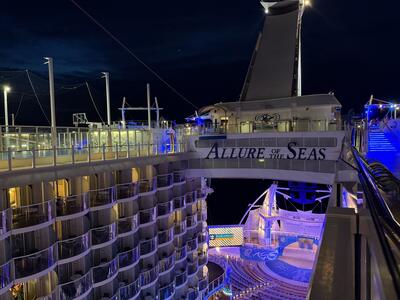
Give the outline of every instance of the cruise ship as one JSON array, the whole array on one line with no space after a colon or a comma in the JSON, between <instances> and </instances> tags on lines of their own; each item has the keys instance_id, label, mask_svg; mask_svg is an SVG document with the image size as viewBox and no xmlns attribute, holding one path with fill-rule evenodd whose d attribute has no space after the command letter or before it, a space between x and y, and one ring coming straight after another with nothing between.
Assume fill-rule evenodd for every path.
<instances>
[{"instance_id":1,"label":"cruise ship","mask_svg":"<svg viewBox=\"0 0 400 300\"><path fill-rule=\"evenodd\" d=\"M8 124L7 97L14 87L4 86L5 125L1 127L0 152L0 300L72 300L185 299L189 300L252 299L400 299L399 257L400 225L398 220L399 182L396 171L398 130L397 104L372 98L366 105L363 116L343 122L341 115L341 105L334 94L303 95L301 88L301 27L303 12L311 2L307 0L265 0L260 2L265 10L265 21L250 63L240 98L204 106L183 124L177 125L159 118L159 109L152 106L148 86L147 122L130 122L125 119L125 107L121 108L121 120L111 120L108 72L104 74L107 86L108 118L105 124L89 123L84 114L74 114L74 127L57 127L52 58L48 58L51 117L51 127ZM238 224L207 225L207 197L213 190L209 179L264 179L270 182L258 199L238 199L250 204ZM158 113L152 120L152 110Z\"/></svg>"}]
</instances>

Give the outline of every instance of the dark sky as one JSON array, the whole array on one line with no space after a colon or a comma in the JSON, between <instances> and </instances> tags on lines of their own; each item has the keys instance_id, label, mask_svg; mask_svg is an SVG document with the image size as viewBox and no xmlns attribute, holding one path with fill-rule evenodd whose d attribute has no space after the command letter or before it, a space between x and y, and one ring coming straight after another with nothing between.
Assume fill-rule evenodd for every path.
<instances>
[{"instance_id":1,"label":"dark sky","mask_svg":"<svg viewBox=\"0 0 400 300\"><path fill-rule=\"evenodd\" d=\"M145 62L197 106L201 106L223 100L236 100L239 95L257 36L263 21L264 11L257 0L243 0L221 1L214 0L192 1L112 1L76 0L80 4ZM104 84L100 77L100 71L109 71L111 75L112 106L114 118L119 117L117 110L124 95L132 106L145 106L145 82L151 82L153 94L158 96L161 106L166 107L165 116L180 120L195 110L174 94L76 8L69 0L45 1L9 0L2 2L0 13L1 40L0 45L0 70L31 69L35 74L32 78L41 102L49 115L49 111L45 65L42 56L54 57L57 94L57 116L59 123L70 124L72 112L86 112L91 120L98 121L83 82L88 80L96 101L105 119L105 107ZM400 1L387 1L384 5L371 0L313 0L313 7L307 10L304 17L303 36L303 90L305 94L334 91L346 110L352 107L359 109L372 93L377 97L396 100L400 94L399 73L400 67L399 43L400 32ZM10 99L10 111L15 113L20 103L21 93L25 93L16 123L45 123L24 73L2 72L0 74L0 83L9 83L13 89Z\"/></svg>"}]
</instances>

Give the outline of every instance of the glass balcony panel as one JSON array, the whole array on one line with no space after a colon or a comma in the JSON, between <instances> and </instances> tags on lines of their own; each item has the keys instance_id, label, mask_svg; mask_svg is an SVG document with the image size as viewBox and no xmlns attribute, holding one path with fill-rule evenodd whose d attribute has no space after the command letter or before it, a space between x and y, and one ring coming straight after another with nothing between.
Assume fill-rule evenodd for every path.
<instances>
[{"instance_id":1,"label":"glass balcony panel","mask_svg":"<svg viewBox=\"0 0 400 300\"><path fill-rule=\"evenodd\" d=\"M11 230L12 218L12 212L11 208L10 208L0 212L0 235L1 235L5 234Z\"/></svg>"},{"instance_id":2,"label":"glass balcony panel","mask_svg":"<svg viewBox=\"0 0 400 300\"><path fill-rule=\"evenodd\" d=\"M141 241L140 244L140 256L145 255L152 252L157 249L157 237L154 237L154 238L146 240L147 241Z\"/></svg>"},{"instance_id":3,"label":"glass balcony panel","mask_svg":"<svg viewBox=\"0 0 400 300\"><path fill-rule=\"evenodd\" d=\"M196 192L196 197L199 198L205 198L207 195L207 190L205 189L197 189Z\"/></svg>"},{"instance_id":4,"label":"glass balcony panel","mask_svg":"<svg viewBox=\"0 0 400 300\"><path fill-rule=\"evenodd\" d=\"M198 235L198 241L199 245L201 243L203 243L207 241L207 233L202 233Z\"/></svg>"},{"instance_id":5,"label":"glass balcony panel","mask_svg":"<svg viewBox=\"0 0 400 300\"><path fill-rule=\"evenodd\" d=\"M193 215L188 215L186 219L187 221L187 227L193 227L197 225L197 214Z\"/></svg>"},{"instance_id":6,"label":"glass balcony panel","mask_svg":"<svg viewBox=\"0 0 400 300\"><path fill-rule=\"evenodd\" d=\"M2 289L8 286L12 281L13 280L11 272L11 266L12 262L10 261L0 266L0 289Z\"/></svg>"},{"instance_id":7,"label":"glass balcony panel","mask_svg":"<svg viewBox=\"0 0 400 300\"><path fill-rule=\"evenodd\" d=\"M134 248L121 253L120 252L118 256L119 258L119 267L121 268L129 266L137 262L140 256L139 253L139 248L138 246Z\"/></svg>"},{"instance_id":8,"label":"glass balcony panel","mask_svg":"<svg viewBox=\"0 0 400 300\"><path fill-rule=\"evenodd\" d=\"M161 244L167 243L173 240L174 236L174 228L171 228L165 231L162 231L158 233L158 242L159 246Z\"/></svg>"},{"instance_id":9,"label":"glass balcony panel","mask_svg":"<svg viewBox=\"0 0 400 300\"><path fill-rule=\"evenodd\" d=\"M85 193L84 194L65 197L60 197L56 199L56 206L57 216L64 216L71 215L82 212L88 209L89 207L89 200L88 195L89 194Z\"/></svg>"},{"instance_id":10,"label":"glass balcony panel","mask_svg":"<svg viewBox=\"0 0 400 300\"><path fill-rule=\"evenodd\" d=\"M60 300L71 300L79 297L89 291L92 285L92 272L88 272L86 275L82 276L78 274L73 275L73 277L77 277L75 280L59 285L59 294Z\"/></svg>"},{"instance_id":11,"label":"glass balcony panel","mask_svg":"<svg viewBox=\"0 0 400 300\"><path fill-rule=\"evenodd\" d=\"M175 260L178 261L182 260L182 259L186 258L187 254L187 249L185 245L184 247L180 248L176 248L175 251Z\"/></svg>"},{"instance_id":12,"label":"glass balcony panel","mask_svg":"<svg viewBox=\"0 0 400 300\"><path fill-rule=\"evenodd\" d=\"M154 208L152 208L144 210L140 210L139 212L139 216L140 224L142 225L148 223L154 222L155 221L157 216L156 215L157 211L155 206Z\"/></svg>"},{"instance_id":13,"label":"glass balcony panel","mask_svg":"<svg viewBox=\"0 0 400 300\"><path fill-rule=\"evenodd\" d=\"M173 181L173 175L171 174L164 174L166 175L161 175L157 176L157 186L158 188L165 187L172 185Z\"/></svg>"},{"instance_id":14,"label":"glass balcony panel","mask_svg":"<svg viewBox=\"0 0 400 300\"><path fill-rule=\"evenodd\" d=\"M130 217L119 219L117 221L118 230L118 234L122 234L124 233L131 232L135 231L138 227L138 216L137 214L135 215Z\"/></svg>"},{"instance_id":15,"label":"glass balcony panel","mask_svg":"<svg viewBox=\"0 0 400 300\"><path fill-rule=\"evenodd\" d=\"M202 291L206 289L207 289L208 285L208 278L204 278L206 279L201 279L203 280L199 281L199 290Z\"/></svg>"},{"instance_id":16,"label":"glass balcony panel","mask_svg":"<svg viewBox=\"0 0 400 300\"><path fill-rule=\"evenodd\" d=\"M47 269L54 265L56 262L55 248L53 246L49 248L32 254L14 258L15 274L15 278L17 279L29 276L38 273Z\"/></svg>"},{"instance_id":17,"label":"glass balcony panel","mask_svg":"<svg viewBox=\"0 0 400 300\"><path fill-rule=\"evenodd\" d=\"M159 218L161 216L167 215L171 213L172 213L173 209L173 202L171 201L167 201L169 202L159 203L158 206L158 214Z\"/></svg>"},{"instance_id":18,"label":"glass balcony panel","mask_svg":"<svg viewBox=\"0 0 400 300\"><path fill-rule=\"evenodd\" d=\"M132 298L136 296L140 291L140 276L137 280L128 285L123 285L125 286L120 287L119 291L120 299L123 300L127 300Z\"/></svg>"},{"instance_id":19,"label":"glass balcony panel","mask_svg":"<svg viewBox=\"0 0 400 300\"><path fill-rule=\"evenodd\" d=\"M192 251L196 250L198 246L197 239L196 237L195 239L189 240L187 243L187 249L188 251Z\"/></svg>"},{"instance_id":20,"label":"glass balcony panel","mask_svg":"<svg viewBox=\"0 0 400 300\"><path fill-rule=\"evenodd\" d=\"M174 183L179 183L185 181L185 179L184 172L180 171L178 171L173 173L173 177Z\"/></svg>"},{"instance_id":21,"label":"glass balcony panel","mask_svg":"<svg viewBox=\"0 0 400 300\"><path fill-rule=\"evenodd\" d=\"M154 191L157 187L157 183L156 178L151 179L143 180L139 181L139 193L144 193Z\"/></svg>"},{"instance_id":22,"label":"glass balcony panel","mask_svg":"<svg viewBox=\"0 0 400 300\"><path fill-rule=\"evenodd\" d=\"M77 237L64 240L58 242L58 259L66 259L72 257L73 257L82 253L89 249L90 245L89 244L89 233Z\"/></svg>"},{"instance_id":23,"label":"glass balcony panel","mask_svg":"<svg viewBox=\"0 0 400 300\"><path fill-rule=\"evenodd\" d=\"M112 224L104 226L97 228L91 229L91 244L92 246L100 244L105 243L112 240L116 237L116 225L117 224L113 223Z\"/></svg>"},{"instance_id":24,"label":"glass balcony panel","mask_svg":"<svg viewBox=\"0 0 400 300\"><path fill-rule=\"evenodd\" d=\"M176 285L176 287L178 287L185 283L187 280L187 272L185 269L185 271L177 275L176 275L175 279Z\"/></svg>"},{"instance_id":25,"label":"glass balcony panel","mask_svg":"<svg viewBox=\"0 0 400 300\"><path fill-rule=\"evenodd\" d=\"M112 260L112 261L105 263L102 264L93 268L92 270L93 274L93 282L96 283L101 282L115 275L118 271L118 257L117 257Z\"/></svg>"},{"instance_id":26,"label":"glass balcony panel","mask_svg":"<svg viewBox=\"0 0 400 300\"><path fill-rule=\"evenodd\" d=\"M186 206L186 201L185 196L180 196L182 197L177 197L173 199L173 208L174 210L178 209L183 208Z\"/></svg>"},{"instance_id":27,"label":"glass balcony panel","mask_svg":"<svg viewBox=\"0 0 400 300\"><path fill-rule=\"evenodd\" d=\"M12 229L17 229L36 225L50 221L55 217L54 201L51 200L46 202L42 203L28 205L15 208L12 208Z\"/></svg>"},{"instance_id":28,"label":"glass balcony panel","mask_svg":"<svg viewBox=\"0 0 400 300\"><path fill-rule=\"evenodd\" d=\"M185 232L187 227L186 220L185 220L183 221L182 221L177 224L175 224L174 229L175 236L176 235L181 234Z\"/></svg>"},{"instance_id":29,"label":"glass balcony panel","mask_svg":"<svg viewBox=\"0 0 400 300\"><path fill-rule=\"evenodd\" d=\"M144 286L149 284L155 281L158 277L159 271L158 273L158 268L157 266L150 269L142 271L140 275L141 282L141 286Z\"/></svg>"},{"instance_id":30,"label":"glass balcony panel","mask_svg":"<svg viewBox=\"0 0 400 300\"><path fill-rule=\"evenodd\" d=\"M188 275L191 275L195 273L196 271L197 273L198 267L198 263L197 258L196 260L192 262L188 262L187 267L188 271Z\"/></svg>"},{"instance_id":31,"label":"glass balcony panel","mask_svg":"<svg viewBox=\"0 0 400 300\"><path fill-rule=\"evenodd\" d=\"M200 255L198 258L198 265L201 266L205 265L207 262L207 256L206 254L204 255Z\"/></svg>"},{"instance_id":32,"label":"glass balcony panel","mask_svg":"<svg viewBox=\"0 0 400 300\"><path fill-rule=\"evenodd\" d=\"M189 204L195 202L197 198L196 197L196 192L194 191L192 192L190 192L185 195L186 197L186 203Z\"/></svg>"},{"instance_id":33,"label":"glass balcony panel","mask_svg":"<svg viewBox=\"0 0 400 300\"><path fill-rule=\"evenodd\" d=\"M115 199L114 188L108 188L104 189L96 190L89 191L90 206L92 207L96 207L105 205L113 203Z\"/></svg>"},{"instance_id":34,"label":"glass balcony panel","mask_svg":"<svg viewBox=\"0 0 400 300\"><path fill-rule=\"evenodd\" d=\"M162 273L166 271L171 269L174 266L175 262L175 255L173 254L168 257L163 258L160 260L159 261L159 272Z\"/></svg>"},{"instance_id":35,"label":"glass balcony panel","mask_svg":"<svg viewBox=\"0 0 400 300\"><path fill-rule=\"evenodd\" d=\"M187 295L186 300L196 300L198 298L199 294L197 290L192 288L190 288L187 293Z\"/></svg>"},{"instance_id":36,"label":"glass balcony panel","mask_svg":"<svg viewBox=\"0 0 400 300\"><path fill-rule=\"evenodd\" d=\"M137 183L129 183L125 184L122 184L116 185L116 200L125 199L133 197L137 195L138 191L138 187Z\"/></svg>"},{"instance_id":37,"label":"glass balcony panel","mask_svg":"<svg viewBox=\"0 0 400 300\"><path fill-rule=\"evenodd\" d=\"M159 298L160 300L164 300L169 298L173 296L175 292L175 283L173 280L169 285L162 287L159 288Z\"/></svg>"}]
</instances>

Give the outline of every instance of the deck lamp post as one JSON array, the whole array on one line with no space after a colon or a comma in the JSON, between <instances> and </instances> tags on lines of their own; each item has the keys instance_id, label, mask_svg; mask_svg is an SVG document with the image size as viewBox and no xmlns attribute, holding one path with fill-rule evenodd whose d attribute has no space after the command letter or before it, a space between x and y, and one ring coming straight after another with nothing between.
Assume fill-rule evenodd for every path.
<instances>
[{"instance_id":1,"label":"deck lamp post","mask_svg":"<svg viewBox=\"0 0 400 300\"><path fill-rule=\"evenodd\" d=\"M6 132L8 132L8 128L9 124L8 119L8 94L11 90L11 88L7 85L3 87L4 95L4 108L5 124Z\"/></svg>"}]
</instances>

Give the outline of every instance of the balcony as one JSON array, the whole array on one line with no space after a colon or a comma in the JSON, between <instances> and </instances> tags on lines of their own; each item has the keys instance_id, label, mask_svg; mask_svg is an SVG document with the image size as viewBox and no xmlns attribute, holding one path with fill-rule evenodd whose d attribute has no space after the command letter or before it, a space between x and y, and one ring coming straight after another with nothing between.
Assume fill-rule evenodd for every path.
<instances>
[{"instance_id":1,"label":"balcony","mask_svg":"<svg viewBox=\"0 0 400 300\"><path fill-rule=\"evenodd\" d=\"M185 176L183 171L177 171L173 172L173 182L176 183L180 183L185 181Z\"/></svg>"},{"instance_id":2,"label":"balcony","mask_svg":"<svg viewBox=\"0 0 400 300\"><path fill-rule=\"evenodd\" d=\"M92 287L92 272L89 271L88 273L83 276L82 276L78 274L73 275L73 277L78 277L74 280L63 284L60 284L58 288L59 290L59 299L62 300L70 300L78 298L84 295L90 291Z\"/></svg>"},{"instance_id":3,"label":"balcony","mask_svg":"<svg viewBox=\"0 0 400 300\"><path fill-rule=\"evenodd\" d=\"M206 276L206 277L200 280L199 283L199 291L205 291L208 287L208 276Z\"/></svg>"},{"instance_id":4,"label":"balcony","mask_svg":"<svg viewBox=\"0 0 400 300\"><path fill-rule=\"evenodd\" d=\"M62 217L77 214L84 212L89 209L89 198L87 193L83 193L85 194L76 195L65 197L58 197L56 200L56 207L57 217Z\"/></svg>"},{"instance_id":5,"label":"balcony","mask_svg":"<svg viewBox=\"0 0 400 300\"><path fill-rule=\"evenodd\" d=\"M13 280L11 270L12 266L12 262L10 261L0 266L0 290L1 290L7 287L11 284Z\"/></svg>"},{"instance_id":6,"label":"balcony","mask_svg":"<svg viewBox=\"0 0 400 300\"><path fill-rule=\"evenodd\" d=\"M175 248L175 261L180 261L184 259L186 259L187 255L187 248L188 247L184 246L181 248Z\"/></svg>"},{"instance_id":7,"label":"balcony","mask_svg":"<svg viewBox=\"0 0 400 300\"><path fill-rule=\"evenodd\" d=\"M158 206L158 217L160 217L167 216L173 212L173 201L167 201L169 202L159 203Z\"/></svg>"},{"instance_id":8,"label":"balcony","mask_svg":"<svg viewBox=\"0 0 400 300\"><path fill-rule=\"evenodd\" d=\"M64 240L58 242L58 259L61 260L71 258L83 253L88 250L90 249L89 237L89 233L87 233L77 237L72 237L68 239Z\"/></svg>"},{"instance_id":9,"label":"balcony","mask_svg":"<svg viewBox=\"0 0 400 300\"><path fill-rule=\"evenodd\" d=\"M172 281L171 283L163 287L160 287L159 290L159 295L158 299L161 300L165 300L170 299L174 296L175 292L175 281Z\"/></svg>"},{"instance_id":10,"label":"balcony","mask_svg":"<svg viewBox=\"0 0 400 300\"><path fill-rule=\"evenodd\" d=\"M141 286L140 283L140 277L133 282L127 285L124 284L126 283L122 283L122 285L119 290L119 296L121 300L126 300L131 299L137 295L140 291Z\"/></svg>"},{"instance_id":11,"label":"balcony","mask_svg":"<svg viewBox=\"0 0 400 300\"><path fill-rule=\"evenodd\" d=\"M187 228L192 228L196 226L197 226L198 223L197 214L193 215L188 215L186 219L187 221Z\"/></svg>"},{"instance_id":12,"label":"balcony","mask_svg":"<svg viewBox=\"0 0 400 300\"><path fill-rule=\"evenodd\" d=\"M170 270L174 267L175 261L175 253L172 253L169 257L163 256L163 258L159 260L159 264L158 262L159 268L159 273L161 274Z\"/></svg>"},{"instance_id":13,"label":"balcony","mask_svg":"<svg viewBox=\"0 0 400 300\"><path fill-rule=\"evenodd\" d=\"M163 231L158 232L158 242L159 246L160 246L167 243L172 242L174 238L174 228L170 228L170 229Z\"/></svg>"},{"instance_id":14,"label":"balcony","mask_svg":"<svg viewBox=\"0 0 400 300\"><path fill-rule=\"evenodd\" d=\"M112 188L108 188L104 189L96 190L89 191L90 207L93 208L100 207L111 204L115 201L115 191L113 187Z\"/></svg>"},{"instance_id":15,"label":"balcony","mask_svg":"<svg viewBox=\"0 0 400 300\"><path fill-rule=\"evenodd\" d=\"M129 217L125 218L121 218L117 220L118 235L124 235L127 233L131 233L135 231L138 227L138 216L136 213L136 215Z\"/></svg>"},{"instance_id":16,"label":"balcony","mask_svg":"<svg viewBox=\"0 0 400 300\"><path fill-rule=\"evenodd\" d=\"M151 178L153 179L140 180L139 183L139 193L145 193L155 191L157 187L157 183L156 178Z\"/></svg>"},{"instance_id":17,"label":"balcony","mask_svg":"<svg viewBox=\"0 0 400 300\"><path fill-rule=\"evenodd\" d=\"M198 210L197 214L198 216L198 220L201 221L207 221L207 210L205 209L200 209L202 210Z\"/></svg>"},{"instance_id":18,"label":"balcony","mask_svg":"<svg viewBox=\"0 0 400 300\"><path fill-rule=\"evenodd\" d=\"M140 255L143 256L153 252L157 250L158 243L157 242L157 237L153 237L155 238L151 238L144 241L140 241Z\"/></svg>"},{"instance_id":19,"label":"balcony","mask_svg":"<svg viewBox=\"0 0 400 300\"><path fill-rule=\"evenodd\" d=\"M198 256L198 264L199 266L203 266L207 264L208 260L207 253L204 253Z\"/></svg>"},{"instance_id":20,"label":"balcony","mask_svg":"<svg viewBox=\"0 0 400 300\"><path fill-rule=\"evenodd\" d=\"M173 183L173 174L167 174L163 175L158 175L157 178L157 187L160 188L171 186Z\"/></svg>"},{"instance_id":21,"label":"balcony","mask_svg":"<svg viewBox=\"0 0 400 300\"><path fill-rule=\"evenodd\" d=\"M138 194L138 187L137 183L128 183L124 184L119 184L115 186L116 199L117 201L120 200L132 198Z\"/></svg>"},{"instance_id":22,"label":"balcony","mask_svg":"<svg viewBox=\"0 0 400 300\"><path fill-rule=\"evenodd\" d=\"M158 271L158 266L154 266L156 267L150 267L149 269L141 271L140 277L141 287L147 286L157 280L159 272Z\"/></svg>"},{"instance_id":23,"label":"balcony","mask_svg":"<svg viewBox=\"0 0 400 300\"><path fill-rule=\"evenodd\" d=\"M108 279L112 278L116 275L118 274L118 262L119 258L117 257L115 258L109 262L102 263L102 264L93 268L92 267L93 277L93 282L96 284L100 283ZM100 286L102 284L100 284L96 286Z\"/></svg>"},{"instance_id":24,"label":"balcony","mask_svg":"<svg viewBox=\"0 0 400 300\"><path fill-rule=\"evenodd\" d=\"M184 221L178 222L179 223L175 224L174 229L174 233L175 235L179 235L185 233L186 231L187 223L186 225L186 220L182 220Z\"/></svg>"},{"instance_id":25,"label":"balcony","mask_svg":"<svg viewBox=\"0 0 400 300\"><path fill-rule=\"evenodd\" d=\"M113 223L112 224L103 226L102 227L94 228L90 230L91 234L91 243L92 249L94 245L95 246L103 244L111 241L115 239L116 237L116 225L117 224Z\"/></svg>"},{"instance_id":26,"label":"balcony","mask_svg":"<svg viewBox=\"0 0 400 300\"><path fill-rule=\"evenodd\" d=\"M157 217L157 208L155 207L152 208L139 211L139 217L140 225L142 225L155 222Z\"/></svg>"},{"instance_id":27,"label":"balcony","mask_svg":"<svg viewBox=\"0 0 400 300\"><path fill-rule=\"evenodd\" d=\"M15 274L15 278L18 279L30 276L41 272L50 268L54 266L57 260L56 257L56 251L54 246L49 247L49 248L30 254L24 256L16 257L14 259Z\"/></svg>"},{"instance_id":28,"label":"balcony","mask_svg":"<svg viewBox=\"0 0 400 300\"><path fill-rule=\"evenodd\" d=\"M179 287L183 285L187 282L187 273L186 269L182 269L180 273L176 274L175 279L176 287Z\"/></svg>"},{"instance_id":29,"label":"balcony","mask_svg":"<svg viewBox=\"0 0 400 300\"><path fill-rule=\"evenodd\" d=\"M205 232L201 233L198 235L198 244L204 243L207 242L207 233Z\"/></svg>"},{"instance_id":30,"label":"balcony","mask_svg":"<svg viewBox=\"0 0 400 300\"><path fill-rule=\"evenodd\" d=\"M196 273L198 269L198 260L196 259L192 262L188 262L187 265L187 270L188 276L189 276Z\"/></svg>"},{"instance_id":31,"label":"balcony","mask_svg":"<svg viewBox=\"0 0 400 300\"><path fill-rule=\"evenodd\" d=\"M11 224L12 212L11 208L9 208L0 212L0 236L3 235L7 234L11 229Z\"/></svg>"},{"instance_id":32,"label":"balcony","mask_svg":"<svg viewBox=\"0 0 400 300\"><path fill-rule=\"evenodd\" d=\"M119 259L119 266L120 270L122 268L128 267L134 264L138 261L140 256L139 253L139 248L137 245L136 247L132 249L126 250L123 252L119 253L118 257Z\"/></svg>"},{"instance_id":33,"label":"balcony","mask_svg":"<svg viewBox=\"0 0 400 300\"><path fill-rule=\"evenodd\" d=\"M185 196L180 196L182 197L175 197L173 200L173 208L174 210L184 208L186 207L186 201Z\"/></svg>"},{"instance_id":34,"label":"balcony","mask_svg":"<svg viewBox=\"0 0 400 300\"><path fill-rule=\"evenodd\" d=\"M186 204L190 204L195 202L197 200L196 193L195 191L191 192L186 193Z\"/></svg>"},{"instance_id":35,"label":"balcony","mask_svg":"<svg viewBox=\"0 0 400 300\"><path fill-rule=\"evenodd\" d=\"M190 252L191 252L197 249L198 245L197 240L197 238L195 238L193 239L188 241L187 244L187 251Z\"/></svg>"},{"instance_id":36,"label":"balcony","mask_svg":"<svg viewBox=\"0 0 400 300\"><path fill-rule=\"evenodd\" d=\"M201 198L205 198L207 195L207 189L203 188L201 189L197 189L196 191L196 195L197 199Z\"/></svg>"},{"instance_id":37,"label":"balcony","mask_svg":"<svg viewBox=\"0 0 400 300\"><path fill-rule=\"evenodd\" d=\"M187 295L186 300L194 300L198 299L199 293L197 289L193 288L189 288L187 292Z\"/></svg>"},{"instance_id":38,"label":"balcony","mask_svg":"<svg viewBox=\"0 0 400 300\"><path fill-rule=\"evenodd\" d=\"M28 205L15 208L12 208L12 229L14 230L33 226L49 222L54 219L55 215L54 201L52 200L42 203Z\"/></svg>"}]
</instances>

